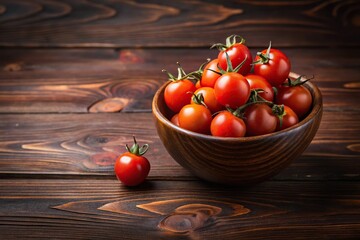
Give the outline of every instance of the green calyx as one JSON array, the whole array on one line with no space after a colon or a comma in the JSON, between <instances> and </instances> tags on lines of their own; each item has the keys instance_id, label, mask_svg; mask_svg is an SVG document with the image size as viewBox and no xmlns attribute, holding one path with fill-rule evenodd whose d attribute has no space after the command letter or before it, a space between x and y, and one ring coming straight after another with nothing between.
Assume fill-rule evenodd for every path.
<instances>
[{"instance_id":1,"label":"green calyx","mask_svg":"<svg viewBox=\"0 0 360 240\"><path fill-rule=\"evenodd\" d=\"M236 44L243 44L245 43L245 39L238 35L232 35L226 38L226 42L225 44L221 43L217 43L212 45L210 48L216 48L220 51L222 51L226 50ZM239 39L240 41L237 40Z\"/></svg>"},{"instance_id":2,"label":"green calyx","mask_svg":"<svg viewBox=\"0 0 360 240\"><path fill-rule=\"evenodd\" d=\"M243 66L247 59L247 55L245 58L239 65L234 68L233 67L230 59L227 53L228 52L225 52L226 56L227 65L227 69L225 70L221 68L219 64L217 66L220 71L219 72L212 69L207 69L209 70L220 75L224 75L224 74L233 72L237 73L241 68Z\"/></svg>"},{"instance_id":3,"label":"green calyx","mask_svg":"<svg viewBox=\"0 0 360 240\"><path fill-rule=\"evenodd\" d=\"M140 156L144 155L147 151L149 147L149 146L150 145L146 144L141 147L139 145L136 140L135 136L133 136L134 143L130 149L126 143L126 147L127 151L135 155Z\"/></svg>"},{"instance_id":4,"label":"green calyx","mask_svg":"<svg viewBox=\"0 0 360 240\"><path fill-rule=\"evenodd\" d=\"M306 76L302 75L300 76L294 80L291 80L291 78L288 78L288 82L283 84L283 86L287 86L291 87L298 86L302 85L308 81L314 79L314 76L303 81L302 82L302 78L306 78L304 77Z\"/></svg>"},{"instance_id":5,"label":"green calyx","mask_svg":"<svg viewBox=\"0 0 360 240\"><path fill-rule=\"evenodd\" d=\"M245 109L250 106L256 104L266 104L270 107L272 108L276 105L274 103L263 98L258 94L265 91L262 89L252 89L250 95L248 102L234 110L228 107L227 106L227 110L233 114L235 116L243 119L245 117L243 117Z\"/></svg>"},{"instance_id":6,"label":"green calyx","mask_svg":"<svg viewBox=\"0 0 360 240\"><path fill-rule=\"evenodd\" d=\"M192 101L196 104L202 105L206 107L207 108L208 108L204 101L204 98L202 93L197 93L199 94L193 94L192 99Z\"/></svg>"},{"instance_id":7,"label":"green calyx","mask_svg":"<svg viewBox=\"0 0 360 240\"><path fill-rule=\"evenodd\" d=\"M281 129L283 122L283 118L286 114L286 112L283 103L282 105L278 105L274 104L272 108L272 110L273 114L279 118L279 126Z\"/></svg>"},{"instance_id":8,"label":"green calyx","mask_svg":"<svg viewBox=\"0 0 360 240\"><path fill-rule=\"evenodd\" d=\"M190 78L189 77L189 74L186 74L179 62L177 62L178 68L177 67L178 72L178 76L176 77L172 74L166 70L164 69L161 71L167 74L169 80L174 82L179 81L186 79Z\"/></svg>"},{"instance_id":9,"label":"green calyx","mask_svg":"<svg viewBox=\"0 0 360 240\"><path fill-rule=\"evenodd\" d=\"M253 64L259 64L257 63L266 64L269 62L270 58L271 42L270 40L269 46L265 54L261 52L257 52L257 56L259 56L259 59L258 60L253 62Z\"/></svg>"},{"instance_id":10,"label":"green calyx","mask_svg":"<svg viewBox=\"0 0 360 240\"><path fill-rule=\"evenodd\" d=\"M236 117L241 118L239 119L244 119L244 118L243 114L244 116L243 109L245 108L240 107L234 110L232 108L228 107L226 107L227 111L229 111L231 113Z\"/></svg>"},{"instance_id":11,"label":"green calyx","mask_svg":"<svg viewBox=\"0 0 360 240\"><path fill-rule=\"evenodd\" d=\"M198 81L201 80L203 73L205 65L209 63L212 60L209 58L207 58L207 61L201 64L198 70L192 72L188 74L188 78L192 80Z\"/></svg>"}]
</instances>

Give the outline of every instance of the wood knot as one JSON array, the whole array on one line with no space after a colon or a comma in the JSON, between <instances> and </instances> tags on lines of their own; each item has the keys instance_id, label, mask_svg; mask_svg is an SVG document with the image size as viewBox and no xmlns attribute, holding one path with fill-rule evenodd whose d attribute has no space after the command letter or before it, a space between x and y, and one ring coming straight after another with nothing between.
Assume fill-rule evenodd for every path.
<instances>
[{"instance_id":1,"label":"wood knot","mask_svg":"<svg viewBox=\"0 0 360 240\"><path fill-rule=\"evenodd\" d=\"M92 165L96 165L92 167L96 168L95 167L95 166L100 167L98 166L102 167L109 166L113 166L116 160L117 156L115 153L111 152L104 152L102 153L98 153L91 156L90 158Z\"/></svg>"},{"instance_id":2,"label":"wood knot","mask_svg":"<svg viewBox=\"0 0 360 240\"><path fill-rule=\"evenodd\" d=\"M215 200L199 199L177 199L173 200L158 201L145 204L137 205L137 207L155 213L166 216L158 223L158 228L175 233L184 233L196 231L198 229L210 226L214 224L219 220L229 217L237 216L249 213L250 210L239 204L219 201Z\"/></svg>"},{"instance_id":3,"label":"wood knot","mask_svg":"<svg viewBox=\"0 0 360 240\"><path fill-rule=\"evenodd\" d=\"M89 107L88 112L93 113L104 113L119 112L125 107L129 104L130 100L126 98L107 98L94 103L94 104Z\"/></svg>"},{"instance_id":4,"label":"wood knot","mask_svg":"<svg viewBox=\"0 0 360 240\"><path fill-rule=\"evenodd\" d=\"M178 208L171 214L165 218L159 223L158 227L165 230L177 233L183 233L197 230L197 229L205 227L210 225L214 223L216 218L215 216L221 213L222 209L218 207L210 205L204 204L187 204L189 205L182 206Z\"/></svg>"},{"instance_id":5,"label":"wood knot","mask_svg":"<svg viewBox=\"0 0 360 240\"><path fill-rule=\"evenodd\" d=\"M4 67L4 71L13 72L22 70L22 67L23 63L10 63L12 64L8 64Z\"/></svg>"}]
</instances>

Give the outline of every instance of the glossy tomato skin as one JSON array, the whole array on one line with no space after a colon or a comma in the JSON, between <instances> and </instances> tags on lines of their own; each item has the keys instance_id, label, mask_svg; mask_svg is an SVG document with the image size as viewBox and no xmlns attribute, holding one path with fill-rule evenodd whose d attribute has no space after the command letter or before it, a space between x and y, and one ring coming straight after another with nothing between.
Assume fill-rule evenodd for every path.
<instances>
[{"instance_id":1,"label":"glossy tomato skin","mask_svg":"<svg viewBox=\"0 0 360 240\"><path fill-rule=\"evenodd\" d=\"M216 81L214 88L215 95L218 102L223 105L234 109L240 107L248 101L250 94L250 86L248 82L245 77L240 74L234 72L230 72L223 75Z\"/></svg>"},{"instance_id":2,"label":"glossy tomato skin","mask_svg":"<svg viewBox=\"0 0 360 240\"><path fill-rule=\"evenodd\" d=\"M184 106L190 103L192 95L196 90L196 88L194 84L189 80L185 79L183 80L179 80L169 83L165 89L164 96L166 104L173 112L178 113L181 109Z\"/></svg>"},{"instance_id":3,"label":"glossy tomato skin","mask_svg":"<svg viewBox=\"0 0 360 240\"><path fill-rule=\"evenodd\" d=\"M258 75L250 74L245 76L250 86L250 88L251 90L256 89L261 89L265 91L258 94L260 96L265 99L272 102L274 101L274 91L272 87L268 81L263 77Z\"/></svg>"},{"instance_id":4,"label":"glossy tomato skin","mask_svg":"<svg viewBox=\"0 0 360 240\"><path fill-rule=\"evenodd\" d=\"M195 85L196 89L202 88L201 87L201 82L202 81L198 80Z\"/></svg>"},{"instance_id":5,"label":"glossy tomato skin","mask_svg":"<svg viewBox=\"0 0 360 240\"><path fill-rule=\"evenodd\" d=\"M209 134L210 130L210 126L212 119L211 111L204 106L199 104L189 104L185 106L184 106L179 113L179 117L178 118L180 127L194 132L205 134Z\"/></svg>"},{"instance_id":6,"label":"glossy tomato skin","mask_svg":"<svg viewBox=\"0 0 360 240\"><path fill-rule=\"evenodd\" d=\"M226 53L227 53L232 64L233 69L234 69L247 58L245 62L238 72L239 73L243 75L245 75L249 73L251 69L252 59L253 59L250 51L247 46L241 43L237 43L223 51L221 51L218 55L219 65L223 70L227 70L227 66Z\"/></svg>"},{"instance_id":7,"label":"glossy tomato skin","mask_svg":"<svg viewBox=\"0 0 360 240\"><path fill-rule=\"evenodd\" d=\"M181 126L179 124L179 118L178 120L179 114L178 113L176 114L171 118L171 122L177 126Z\"/></svg>"},{"instance_id":8,"label":"glossy tomato skin","mask_svg":"<svg viewBox=\"0 0 360 240\"><path fill-rule=\"evenodd\" d=\"M231 112L227 111L223 111L214 117L214 118L211 123L211 133L213 136L224 137L241 137L245 136L246 131L246 127L244 121L241 119L233 115Z\"/></svg>"},{"instance_id":9,"label":"glossy tomato skin","mask_svg":"<svg viewBox=\"0 0 360 240\"><path fill-rule=\"evenodd\" d=\"M134 186L138 185L144 181L148 174L150 170L150 163L146 158L142 156L138 156L129 152L126 152L118 157L116 160L114 170L115 168L115 173L119 181L121 181L124 185L129 186Z\"/></svg>"},{"instance_id":10,"label":"glossy tomato skin","mask_svg":"<svg viewBox=\"0 0 360 240\"><path fill-rule=\"evenodd\" d=\"M277 116L275 116L272 112L272 110L268 105L264 104L253 104L246 108L244 113L244 117L246 125L246 132L247 136L255 136L262 135L274 132L276 130L277 122Z\"/></svg>"},{"instance_id":11,"label":"glossy tomato skin","mask_svg":"<svg viewBox=\"0 0 360 240\"><path fill-rule=\"evenodd\" d=\"M254 73L263 77L273 86L277 86L283 83L288 77L290 72L291 66L290 60L288 58L284 53L279 50L275 49L270 49L269 57L269 61L266 63L258 63L254 65ZM257 61L261 58L259 56L255 56L255 61ZM267 50L263 50L262 53L265 54Z\"/></svg>"},{"instance_id":12,"label":"glossy tomato skin","mask_svg":"<svg viewBox=\"0 0 360 240\"><path fill-rule=\"evenodd\" d=\"M275 102L278 104L283 104L289 107L295 112L299 119L303 119L307 114L310 110L312 105L312 96L309 90L305 87L301 85L297 85L299 86L280 86L279 85L277 94L275 98Z\"/></svg>"},{"instance_id":13,"label":"glossy tomato skin","mask_svg":"<svg viewBox=\"0 0 360 240\"><path fill-rule=\"evenodd\" d=\"M280 128L280 121L278 117L277 122L277 128L276 126L277 131L285 129L290 127L298 123L299 121L298 117L294 111L289 107L284 105L284 108L285 114L283 117L282 121L282 125Z\"/></svg>"},{"instance_id":14,"label":"glossy tomato skin","mask_svg":"<svg viewBox=\"0 0 360 240\"><path fill-rule=\"evenodd\" d=\"M213 59L215 60L210 61L205 67L203 71L201 80L200 85L203 87L209 87L213 88L217 80L221 75L216 73L212 71L211 70L215 70L213 71L219 72L220 70L217 65L218 65L218 59Z\"/></svg>"},{"instance_id":15,"label":"glossy tomato skin","mask_svg":"<svg viewBox=\"0 0 360 240\"><path fill-rule=\"evenodd\" d=\"M215 113L221 110L225 109L225 107L218 102L215 96L215 93L213 88L207 87L201 87L195 91L195 95L202 94L204 101L205 104L212 113ZM194 99L193 100L192 98L191 103L194 103Z\"/></svg>"}]
</instances>

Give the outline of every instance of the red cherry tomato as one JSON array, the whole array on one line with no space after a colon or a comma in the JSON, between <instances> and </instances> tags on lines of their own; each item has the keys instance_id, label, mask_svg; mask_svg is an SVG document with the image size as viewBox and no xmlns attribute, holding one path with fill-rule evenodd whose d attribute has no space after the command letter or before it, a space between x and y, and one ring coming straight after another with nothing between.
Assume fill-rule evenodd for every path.
<instances>
[{"instance_id":1,"label":"red cherry tomato","mask_svg":"<svg viewBox=\"0 0 360 240\"><path fill-rule=\"evenodd\" d=\"M228 66L227 63L227 58L226 53L231 61L232 67L234 69L245 60L244 64L242 66L238 72L239 73L243 75L245 75L249 73L251 69L252 60L252 56L250 51L246 45L244 45L245 40L239 36L235 35L231 35L233 36L229 36L226 40L226 45L222 44L216 44L212 46L216 46L219 50L221 50L219 54L218 53L219 66L224 70L226 70ZM237 42L237 38L240 38L240 42Z\"/></svg>"},{"instance_id":2,"label":"red cherry tomato","mask_svg":"<svg viewBox=\"0 0 360 240\"><path fill-rule=\"evenodd\" d=\"M266 104L253 104L246 108L244 113L244 117L246 125L246 134L249 136L255 136L262 135L274 132L276 130L277 122L277 117L272 113L272 109Z\"/></svg>"},{"instance_id":3,"label":"red cherry tomato","mask_svg":"<svg viewBox=\"0 0 360 240\"><path fill-rule=\"evenodd\" d=\"M280 128L280 120L278 117L277 122L277 128L276 126L277 131L285 129L290 127L298 123L299 122L298 117L294 111L290 108L289 107L284 105L284 114L282 117L282 125Z\"/></svg>"},{"instance_id":4,"label":"red cherry tomato","mask_svg":"<svg viewBox=\"0 0 360 240\"><path fill-rule=\"evenodd\" d=\"M213 136L226 137L241 137L245 136L246 131L246 127L244 121L240 118L236 117L235 115L228 111L223 111L221 112L215 116L211 123L211 133Z\"/></svg>"},{"instance_id":5,"label":"red cherry tomato","mask_svg":"<svg viewBox=\"0 0 360 240\"><path fill-rule=\"evenodd\" d=\"M171 122L177 126L181 126L179 124L178 116L180 115L178 113L176 114L171 118Z\"/></svg>"},{"instance_id":6,"label":"red cherry tomato","mask_svg":"<svg viewBox=\"0 0 360 240\"><path fill-rule=\"evenodd\" d=\"M239 107L247 102L249 98L250 94L250 87L248 82L245 77L240 74L233 72L229 72L231 73L226 73L221 76L216 82L214 88L215 95L218 102L223 105L234 109Z\"/></svg>"},{"instance_id":7,"label":"red cherry tomato","mask_svg":"<svg viewBox=\"0 0 360 240\"><path fill-rule=\"evenodd\" d=\"M267 100L272 102L274 99L274 91L272 87L267 81L266 79L261 76L257 75L249 74L251 75L246 75L245 77L249 83L250 87L251 90L256 89L261 89L265 92L260 92L258 95Z\"/></svg>"},{"instance_id":8,"label":"red cherry tomato","mask_svg":"<svg viewBox=\"0 0 360 240\"><path fill-rule=\"evenodd\" d=\"M281 51L276 49L272 49L268 52L269 49L264 49L260 54L255 57L255 62L260 61L254 65L254 73L263 77L273 86L277 86L281 84L286 80L289 75L291 67L291 64L287 56Z\"/></svg>"},{"instance_id":9,"label":"red cherry tomato","mask_svg":"<svg viewBox=\"0 0 360 240\"><path fill-rule=\"evenodd\" d=\"M218 67L218 59L213 59L215 60L210 61L205 67L203 71L201 79L201 83L200 83L202 87L214 87L216 81L221 75L212 71L211 70L213 70L217 72L221 71L220 70ZM212 69L210 70L208 69Z\"/></svg>"},{"instance_id":10,"label":"red cherry tomato","mask_svg":"<svg viewBox=\"0 0 360 240\"><path fill-rule=\"evenodd\" d=\"M291 108L296 114L299 118L299 119L303 119L307 114L310 110L312 105L312 96L310 92L307 88L302 85L292 86L283 86L283 85L278 87L278 91L274 101L278 104L283 104Z\"/></svg>"},{"instance_id":11,"label":"red cherry tomato","mask_svg":"<svg viewBox=\"0 0 360 240\"><path fill-rule=\"evenodd\" d=\"M205 104L212 113L215 113L221 110L225 109L225 107L219 103L216 99L214 91L214 89L209 87L201 87L195 91L195 95L197 96L200 94L202 94L204 101ZM192 98L191 103L194 103L194 98Z\"/></svg>"},{"instance_id":12,"label":"red cherry tomato","mask_svg":"<svg viewBox=\"0 0 360 240\"><path fill-rule=\"evenodd\" d=\"M179 117L178 118L180 127L191 131L199 133L208 134L210 131L210 126L212 119L211 111L204 106L199 104L190 104L185 106L184 106L179 113Z\"/></svg>"},{"instance_id":13,"label":"red cherry tomato","mask_svg":"<svg viewBox=\"0 0 360 240\"><path fill-rule=\"evenodd\" d=\"M182 107L190 103L191 101L192 94L196 91L196 87L195 86L190 80L185 79L183 80L177 80L168 84L166 88L165 89L164 96L166 104L172 111L176 113L180 111Z\"/></svg>"},{"instance_id":14,"label":"red cherry tomato","mask_svg":"<svg viewBox=\"0 0 360 240\"><path fill-rule=\"evenodd\" d=\"M134 186L138 185L144 181L148 174L150 170L150 163L146 158L142 156L146 151L148 149L148 145L144 145L144 146L140 148L136 141L134 136L134 145L130 150L128 146L126 146L128 151L119 156L116 160L114 168L115 173L119 181L121 181L124 185L129 186Z\"/></svg>"},{"instance_id":15,"label":"red cherry tomato","mask_svg":"<svg viewBox=\"0 0 360 240\"><path fill-rule=\"evenodd\" d=\"M202 88L201 87L201 82L202 81L198 80L195 85L196 89Z\"/></svg>"}]
</instances>

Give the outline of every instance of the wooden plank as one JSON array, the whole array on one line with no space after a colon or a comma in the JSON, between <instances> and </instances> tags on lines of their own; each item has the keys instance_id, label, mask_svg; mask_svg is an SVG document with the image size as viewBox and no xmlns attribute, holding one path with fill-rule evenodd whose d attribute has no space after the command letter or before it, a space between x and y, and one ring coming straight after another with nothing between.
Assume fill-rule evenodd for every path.
<instances>
[{"instance_id":1,"label":"wooden plank","mask_svg":"<svg viewBox=\"0 0 360 240\"><path fill-rule=\"evenodd\" d=\"M107 239L119 238L124 239L157 239L182 239L186 238L197 239L266 239L358 239L360 235L360 225L358 221L360 214L360 185L356 182L268 182L244 189L227 187L197 182L175 181L149 181L137 188L125 188L114 179L104 180L40 180L18 179L12 180L0 179L0 234L3 239L31 239L48 238L51 232L51 238L88 239L86 238Z\"/></svg>"},{"instance_id":2,"label":"wooden plank","mask_svg":"<svg viewBox=\"0 0 360 240\"><path fill-rule=\"evenodd\" d=\"M164 68L173 71L177 70L175 62L180 61L187 71L194 71L207 57L216 58L217 50L199 49L125 49L119 51L95 49L73 49L69 50L57 49L2 49L0 53L0 113L14 113L25 112L34 113L87 112L91 110L114 112L118 111L129 112L150 111L152 97L161 84L166 81L166 77L160 70ZM360 103L358 99L360 92L360 84L358 76L360 49L354 49L346 48L330 50L326 49L296 49L283 49L292 61L293 71L310 76L315 74L314 82L321 88L324 99L324 105L326 109L343 111L350 110L360 110ZM254 54L260 49L252 49Z\"/></svg>"},{"instance_id":3,"label":"wooden plank","mask_svg":"<svg viewBox=\"0 0 360 240\"><path fill-rule=\"evenodd\" d=\"M120 113L116 114L18 114L11 115L2 114L0 120L0 176L13 176L17 174L45 175L50 177L65 176L113 176L113 165L117 156L125 151L124 144L132 144L132 135L135 135L140 143L148 143L151 147L147 154L152 166L150 174L150 179L194 179L191 174L176 163L165 150L157 135L151 113ZM325 111L320 128L315 138L304 154L289 167L278 175L275 179L288 180L360 180L360 112L329 112Z\"/></svg>"},{"instance_id":4,"label":"wooden plank","mask_svg":"<svg viewBox=\"0 0 360 240\"><path fill-rule=\"evenodd\" d=\"M358 11L360 5L359 1L318 1L314 0L300 1L252 1L248 0L234 1L215 1L207 0L185 1L167 1L153 0L144 2L120 0L116 1L107 0L103 1L44 1L40 0L22 1L0 0L0 29L1 35L0 46L47 47L137 47L141 46L150 47L166 46L171 47L188 46L205 47L214 42L223 41L224 37L233 34L240 34L246 37L250 46L262 46L271 40L279 46L340 46L359 45L360 37Z\"/></svg>"}]
</instances>

